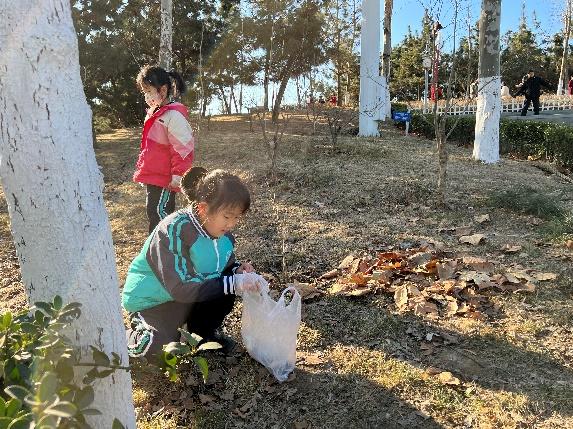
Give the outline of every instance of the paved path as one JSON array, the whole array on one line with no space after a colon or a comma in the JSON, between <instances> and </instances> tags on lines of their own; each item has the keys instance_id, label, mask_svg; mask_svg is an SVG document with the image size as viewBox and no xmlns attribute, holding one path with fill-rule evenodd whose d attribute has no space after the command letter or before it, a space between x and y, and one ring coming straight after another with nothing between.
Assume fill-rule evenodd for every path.
<instances>
[{"instance_id":1,"label":"paved path","mask_svg":"<svg viewBox=\"0 0 573 429\"><path fill-rule=\"evenodd\" d=\"M573 125L573 110L561 110L541 111L539 115L534 115L532 110L530 109L525 117L521 116L519 112L508 112L502 113L502 118L515 119L520 120L541 121L545 121L569 124L569 125Z\"/></svg>"}]
</instances>

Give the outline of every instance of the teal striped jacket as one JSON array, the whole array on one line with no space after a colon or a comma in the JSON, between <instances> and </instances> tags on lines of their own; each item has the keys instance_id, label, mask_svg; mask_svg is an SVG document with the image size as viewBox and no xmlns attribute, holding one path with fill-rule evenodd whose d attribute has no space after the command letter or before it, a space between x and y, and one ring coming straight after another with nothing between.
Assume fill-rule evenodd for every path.
<instances>
[{"instance_id":1,"label":"teal striped jacket","mask_svg":"<svg viewBox=\"0 0 573 429\"><path fill-rule=\"evenodd\" d=\"M146 240L142 249L132 262L129 268L122 295L122 305L128 312L138 312L171 301L186 303L208 301L226 295L235 293L234 271L240 264L234 260L234 237L230 234L226 234L217 239L211 238L201 225L192 209L188 207L172 214L162 220Z\"/></svg>"}]
</instances>

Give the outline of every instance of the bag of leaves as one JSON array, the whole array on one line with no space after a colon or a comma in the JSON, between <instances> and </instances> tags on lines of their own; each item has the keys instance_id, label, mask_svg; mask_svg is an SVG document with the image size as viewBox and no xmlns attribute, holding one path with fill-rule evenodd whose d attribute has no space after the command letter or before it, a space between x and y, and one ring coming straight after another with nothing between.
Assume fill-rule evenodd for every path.
<instances>
[{"instance_id":1,"label":"bag of leaves","mask_svg":"<svg viewBox=\"0 0 573 429\"><path fill-rule=\"evenodd\" d=\"M268 292L248 292L243 295L242 325L241 330L243 342L250 356L266 367L280 383L285 380L294 369L296 361L296 348L297 336L301 318L301 296L294 287L289 287L283 291L278 301L274 301ZM287 304L285 295L290 292L292 296L291 301Z\"/></svg>"}]
</instances>

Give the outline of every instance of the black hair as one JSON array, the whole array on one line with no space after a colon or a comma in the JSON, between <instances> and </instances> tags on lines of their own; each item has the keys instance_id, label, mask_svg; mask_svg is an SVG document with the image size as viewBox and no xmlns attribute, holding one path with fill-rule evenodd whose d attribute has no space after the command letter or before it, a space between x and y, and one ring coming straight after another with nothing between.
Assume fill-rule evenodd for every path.
<instances>
[{"instance_id":1,"label":"black hair","mask_svg":"<svg viewBox=\"0 0 573 429\"><path fill-rule=\"evenodd\" d=\"M244 214L250 207L251 200L249 190L239 177L231 173L224 170L218 169L208 172L205 168L199 167L193 167L184 174L181 180L181 190L190 202L206 202L211 213L215 212L224 207L239 207Z\"/></svg>"},{"instance_id":2,"label":"black hair","mask_svg":"<svg viewBox=\"0 0 573 429\"><path fill-rule=\"evenodd\" d=\"M159 90L163 85L167 85L167 97L172 95L175 97L179 97L185 93L186 89L186 85L180 74L174 71L167 71L160 67L155 65L145 65L139 72L137 76L136 81L138 87L141 91L145 85L151 86Z\"/></svg>"}]
</instances>

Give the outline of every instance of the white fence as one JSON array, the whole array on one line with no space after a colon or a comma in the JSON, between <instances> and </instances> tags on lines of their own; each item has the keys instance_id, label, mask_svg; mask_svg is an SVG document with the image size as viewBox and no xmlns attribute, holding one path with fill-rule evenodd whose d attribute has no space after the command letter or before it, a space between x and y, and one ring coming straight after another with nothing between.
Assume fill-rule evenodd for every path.
<instances>
[{"instance_id":1,"label":"white fence","mask_svg":"<svg viewBox=\"0 0 573 429\"><path fill-rule=\"evenodd\" d=\"M540 111L557 110L566 110L573 109L573 97L568 95L564 96L551 96L547 95L540 98ZM449 114L456 115L475 114L477 108L476 99L466 100L454 99L450 108ZM519 112L523 105L524 97L515 98L509 97L503 97L502 102L502 112ZM427 113L433 111L433 102L430 99L425 110L422 102L416 102L411 105L409 110ZM445 101L441 100L438 103L438 112L444 112L445 106ZM532 104L529 108L532 109Z\"/></svg>"}]
</instances>

